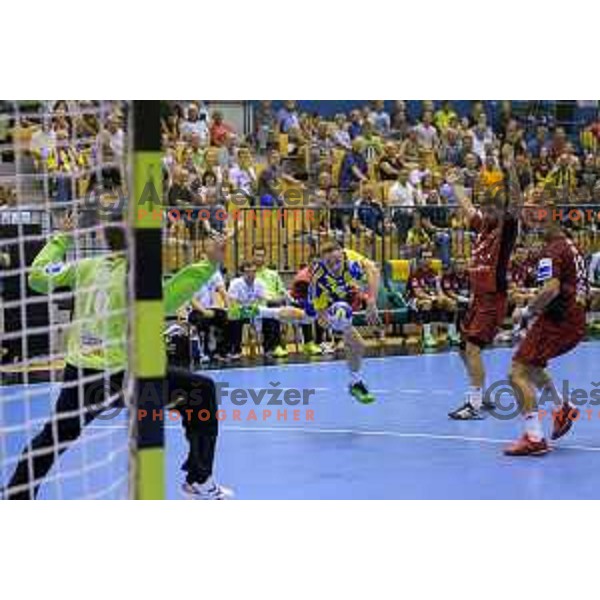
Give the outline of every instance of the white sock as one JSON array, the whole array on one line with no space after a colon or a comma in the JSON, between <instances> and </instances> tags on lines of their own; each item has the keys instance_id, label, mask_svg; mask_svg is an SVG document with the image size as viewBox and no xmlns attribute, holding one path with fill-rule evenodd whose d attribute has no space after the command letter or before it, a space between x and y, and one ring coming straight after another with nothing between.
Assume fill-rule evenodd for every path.
<instances>
[{"instance_id":1,"label":"white sock","mask_svg":"<svg viewBox=\"0 0 600 600\"><path fill-rule=\"evenodd\" d=\"M350 372L351 380L352 384L356 384L362 382L363 380L362 372L360 370L358 371L352 371Z\"/></svg>"},{"instance_id":2,"label":"white sock","mask_svg":"<svg viewBox=\"0 0 600 600\"><path fill-rule=\"evenodd\" d=\"M429 323L423 325L423 330L424 336L431 336L431 324Z\"/></svg>"},{"instance_id":3,"label":"white sock","mask_svg":"<svg viewBox=\"0 0 600 600\"><path fill-rule=\"evenodd\" d=\"M541 423L537 411L532 411L524 415L524 419L525 431L529 436L529 437L535 441L540 441L544 437Z\"/></svg>"},{"instance_id":4,"label":"white sock","mask_svg":"<svg viewBox=\"0 0 600 600\"><path fill-rule=\"evenodd\" d=\"M483 396L481 387L470 386L467 394L467 399L471 406L476 409L480 409L482 405Z\"/></svg>"},{"instance_id":5,"label":"white sock","mask_svg":"<svg viewBox=\"0 0 600 600\"><path fill-rule=\"evenodd\" d=\"M455 323L452 323L448 324L448 335L452 336L456 336L457 332L456 325Z\"/></svg>"}]
</instances>

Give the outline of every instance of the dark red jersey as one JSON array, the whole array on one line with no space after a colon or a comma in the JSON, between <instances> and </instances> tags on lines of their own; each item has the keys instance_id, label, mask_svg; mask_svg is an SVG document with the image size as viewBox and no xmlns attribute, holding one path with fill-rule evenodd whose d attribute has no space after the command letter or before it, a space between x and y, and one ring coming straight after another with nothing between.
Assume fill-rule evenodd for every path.
<instances>
[{"instance_id":1,"label":"dark red jersey","mask_svg":"<svg viewBox=\"0 0 600 600\"><path fill-rule=\"evenodd\" d=\"M501 218L496 221L490 216L486 215L478 210L471 220L470 226L478 233L473 246L471 259L470 272L471 283L474 293L506 292L507 287L507 270L510 257L517 235L517 219L511 214L507 212Z\"/></svg>"},{"instance_id":2,"label":"dark red jersey","mask_svg":"<svg viewBox=\"0 0 600 600\"><path fill-rule=\"evenodd\" d=\"M588 282L584 257L578 249L573 241L562 234L560 234L548 242L541 251L537 272L537 280L540 285L553 278L560 280L560 294L545 311L550 315L558 309L560 313L557 317L566 318L570 315L583 309L588 292Z\"/></svg>"},{"instance_id":3,"label":"dark red jersey","mask_svg":"<svg viewBox=\"0 0 600 600\"><path fill-rule=\"evenodd\" d=\"M441 280L442 289L445 293L468 296L469 294L469 278L466 272L461 275L453 271L443 273Z\"/></svg>"},{"instance_id":4,"label":"dark red jersey","mask_svg":"<svg viewBox=\"0 0 600 600\"><path fill-rule=\"evenodd\" d=\"M561 234L548 242L540 253L541 257L538 264L538 280L541 285L551 279L558 279L560 283L560 293L532 323L514 356L515 361L542 368L552 359L568 352L577 346L585 338L585 299L588 288L584 259L572 240Z\"/></svg>"},{"instance_id":5,"label":"dark red jersey","mask_svg":"<svg viewBox=\"0 0 600 600\"><path fill-rule=\"evenodd\" d=\"M414 296L416 291L420 290L428 294L437 292L439 288L439 278L431 268L426 267L424 268L416 268L410 275L408 288L410 293Z\"/></svg>"}]
</instances>

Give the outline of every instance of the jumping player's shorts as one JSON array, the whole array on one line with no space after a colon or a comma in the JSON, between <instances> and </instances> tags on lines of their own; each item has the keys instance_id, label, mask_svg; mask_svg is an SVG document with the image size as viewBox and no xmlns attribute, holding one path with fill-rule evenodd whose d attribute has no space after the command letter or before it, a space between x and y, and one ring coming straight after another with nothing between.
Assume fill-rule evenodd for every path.
<instances>
[{"instance_id":1,"label":"jumping player's shorts","mask_svg":"<svg viewBox=\"0 0 600 600\"><path fill-rule=\"evenodd\" d=\"M542 314L531 325L513 357L514 361L527 365L543 368L547 365L548 361L570 351L583 340L585 333L585 311L581 306L570 311L562 321L555 321Z\"/></svg>"},{"instance_id":2,"label":"jumping player's shorts","mask_svg":"<svg viewBox=\"0 0 600 600\"><path fill-rule=\"evenodd\" d=\"M469 342L481 347L485 346L492 343L506 315L507 307L507 297L506 293L487 293L473 296L472 301L461 324L461 331L464 339Z\"/></svg>"}]
</instances>

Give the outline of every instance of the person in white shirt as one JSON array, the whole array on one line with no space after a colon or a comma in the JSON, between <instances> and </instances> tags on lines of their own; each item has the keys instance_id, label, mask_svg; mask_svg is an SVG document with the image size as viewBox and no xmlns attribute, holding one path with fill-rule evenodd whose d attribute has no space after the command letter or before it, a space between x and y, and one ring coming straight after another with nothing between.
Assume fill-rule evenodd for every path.
<instances>
[{"instance_id":1,"label":"person in white shirt","mask_svg":"<svg viewBox=\"0 0 600 600\"><path fill-rule=\"evenodd\" d=\"M247 147L240 147L237 152L237 162L229 171L229 181L234 191L240 191L248 198L252 198L256 195L258 181L256 173L252 163L252 157L250 151Z\"/></svg>"},{"instance_id":2,"label":"person in white shirt","mask_svg":"<svg viewBox=\"0 0 600 600\"><path fill-rule=\"evenodd\" d=\"M392 209L392 219L398 230L401 240L404 240L408 231L412 226L414 211L415 206L421 205L423 202L419 188L413 185L410 181L410 174L408 168L402 168L399 172L397 181L390 188L388 194L388 204Z\"/></svg>"},{"instance_id":3,"label":"person in white shirt","mask_svg":"<svg viewBox=\"0 0 600 600\"><path fill-rule=\"evenodd\" d=\"M439 139L437 130L433 124L433 114L429 111L425 111L423 114L422 122L416 126L415 130L419 144L424 150L430 151L436 151L439 144Z\"/></svg>"},{"instance_id":4,"label":"person in white shirt","mask_svg":"<svg viewBox=\"0 0 600 600\"><path fill-rule=\"evenodd\" d=\"M210 132L208 118L208 114L204 111L200 112L197 104L192 103L188 106L187 115L187 119L180 125L180 133L183 138L190 138L194 134L198 135L203 143L208 143L210 136Z\"/></svg>"},{"instance_id":5,"label":"person in white shirt","mask_svg":"<svg viewBox=\"0 0 600 600\"><path fill-rule=\"evenodd\" d=\"M267 291L263 283L256 279L256 265L251 261L244 261L241 268L242 276L232 279L228 291L231 318L229 324L229 336L231 347L231 360L238 360L241 356L241 349L243 325L258 315L260 306L266 305Z\"/></svg>"},{"instance_id":6,"label":"person in white shirt","mask_svg":"<svg viewBox=\"0 0 600 600\"><path fill-rule=\"evenodd\" d=\"M485 114L481 114L478 118L477 123L471 132L473 141L473 152L478 156L482 163L485 161L486 155L486 149L494 143L494 136L492 130L487 124L487 118Z\"/></svg>"},{"instance_id":7,"label":"person in white shirt","mask_svg":"<svg viewBox=\"0 0 600 600\"><path fill-rule=\"evenodd\" d=\"M306 315L303 309L291 306L268 307L269 294L266 287L256 276L257 267L254 261L247 260L243 262L241 268L242 276L236 278L231 281L228 291L229 321L228 329L231 348L231 360L238 360L241 356L242 329L245 323L257 321L259 323L267 319L273 319L281 322L301 324L311 322L311 318Z\"/></svg>"},{"instance_id":8,"label":"person in white shirt","mask_svg":"<svg viewBox=\"0 0 600 600\"><path fill-rule=\"evenodd\" d=\"M201 357L212 358L220 362L228 361L227 322L227 309L228 301L223 274L217 270L213 275L197 292L191 300L191 310L188 317L188 322L195 327L198 333L202 338ZM209 342L212 329L216 344L212 354Z\"/></svg>"}]
</instances>

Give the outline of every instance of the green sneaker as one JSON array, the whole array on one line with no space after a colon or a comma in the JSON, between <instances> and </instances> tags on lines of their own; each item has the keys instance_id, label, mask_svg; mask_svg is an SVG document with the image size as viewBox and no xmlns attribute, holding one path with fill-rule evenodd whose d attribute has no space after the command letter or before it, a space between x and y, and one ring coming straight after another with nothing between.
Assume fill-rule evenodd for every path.
<instances>
[{"instance_id":1,"label":"green sneaker","mask_svg":"<svg viewBox=\"0 0 600 600\"><path fill-rule=\"evenodd\" d=\"M364 383L361 381L350 385L349 391L354 398L359 402L363 404L369 404L375 401L375 397L369 392Z\"/></svg>"},{"instance_id":2,"label":"green sneaker","mask_svg":"<svg viewBox=\"0 0 600 600\"><path fill-rule=\"evenodd\" d=\"M314 342L310 342L305 344L304 343L303 349L304 353L311 356L321 355L322 353L322 349Z\"/></svg>"},{"instance_id":3,"label":"green sneaker","mask_svg":"<svg viewBox=\"0 0 600 600\"><path fill-rule=\"evenodd\" d=\"M274 349L272 356L275 358L283 358L288 356L288 350L281 346L279 346Z\"/></svg>"},{"instance_id":4,"label":"green sneaker","mask_svg":"<svg viewBox=\"0 0 600 600\"><path fill-rule=\"evenodd\" d=\"M432 335L425 335L423 339L423 344L424 348L433 348L437 347L437 342L434 336Z\"/></svg>"}]
</instances>

